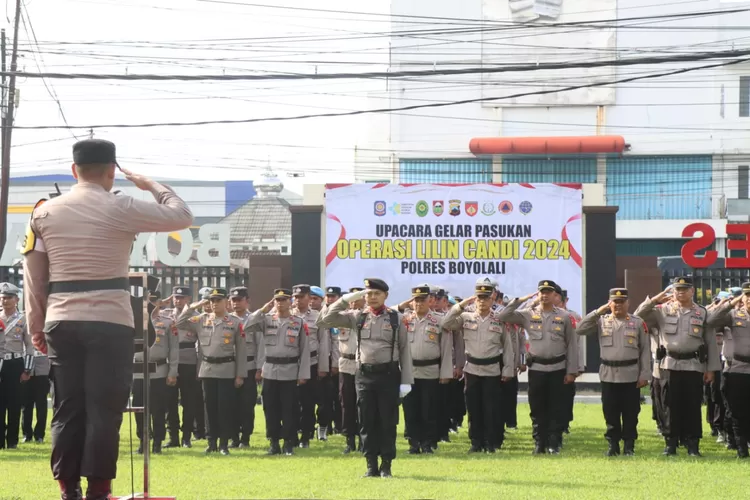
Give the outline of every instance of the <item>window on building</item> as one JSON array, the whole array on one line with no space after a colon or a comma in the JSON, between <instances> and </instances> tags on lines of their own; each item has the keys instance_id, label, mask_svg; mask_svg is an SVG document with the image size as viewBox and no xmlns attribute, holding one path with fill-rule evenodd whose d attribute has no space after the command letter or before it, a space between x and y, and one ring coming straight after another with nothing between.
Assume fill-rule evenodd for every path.
<instances>
[{"instance_id":1,"label":"window on building","mask_svg":"<svg viewBox=\"0 0 750 500\"><path fill-rule=\"evenodd\" d=\"M399 166L399 179L401 183L491 183L493 179L492 159L467 158L457 159L401 159Z\"/></svg>"},{"instance_id":2,"label":"window on building","mask_svg":"<svg viewBox=\"0 0 750 500\"><path fill-rule=\"evenodd\" d=\"M281 248L281 252L283 253L287 253L288 251L288 247L286 246L282 246Z\"/></svg>"},{"instance_id":3,"label":"window on building","mask_svg":"<svg viewBox=\"0 0 750 500\"><path fill-rule=\"evenodd\" d=\"M750 117L750 76L741 76L739 88L740 92L739 101L739 117Z\"/></svg>"},{"instance_id":4,"label":"window on building","mask_svg":"<svg viewBox=\"0 0 750 500\"><path fill-rule=\"evenodd\" d=\"M750 187L750 177L749 173L750 167L747 165L739 165L738 168L738 199L748 199L749 195Z\"/></svg>"}]
</instances>

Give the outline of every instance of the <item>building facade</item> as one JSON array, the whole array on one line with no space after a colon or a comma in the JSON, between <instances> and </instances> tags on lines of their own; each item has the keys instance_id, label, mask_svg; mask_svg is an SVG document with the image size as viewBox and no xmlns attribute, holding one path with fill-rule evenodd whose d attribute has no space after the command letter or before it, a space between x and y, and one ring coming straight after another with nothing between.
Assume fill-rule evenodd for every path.
<instances>
[{"instance_id":1,"label":"building facade","mask_svg":"<svg viewBox=\"0 0 750 500\"><path fill-rule=\"evenodd\" d=\"M749 49L740 29L750 23L750 12L719 13L739 4L717 0L701 2L700 7L677 3L645 4L639 0L464 0L392 0L392 16L401 23L428 15L435 31L429 36L402 34L391 38L391 73L424 69L501 68L497 71L389 80L385 90L391 108L463 101L460 105L401 111L373 118L372 136L358 148L356 179L365 182L538 182L581 183L601 186L605 204L617 206L617 254L625 256L659 256L680 255L683 228L691 222L707 222L717 233L716 251L725 256L726 222L747 222L750 154L750 62L697 70L723 61L709 60L633 65L608 62L639 58ZM627 144L625 150L595 154L503 153L474 156L469 149L471 139L492 137L549 139L563 137L617 136ZM517 71L501 69L518 65L587 63L601 62L599 67ZM630 83L621 80L650 76ZM666 74L687 68L695 71ZM383 150L395 151L383 158ZM510 24L521 20L529 25Z\"/></svg>"}]
</instances>

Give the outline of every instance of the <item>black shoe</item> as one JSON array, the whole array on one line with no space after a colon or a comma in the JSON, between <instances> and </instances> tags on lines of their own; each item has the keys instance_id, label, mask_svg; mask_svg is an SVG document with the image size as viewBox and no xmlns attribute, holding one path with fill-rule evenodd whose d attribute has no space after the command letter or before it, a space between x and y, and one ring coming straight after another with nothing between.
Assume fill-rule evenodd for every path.
<instances>
[{"instance_id":1,"label":"black shoe","mask_svg":"<svg viewBox=\"0 0 750 500\"><path fill-rule=\"evenodd\" d=\"M280 455L282 452L280 445L278 440L271 440L271 444L269 450L267 451L267 455Z\"/></svg>"},{"instance_id":2,"label":"black shoe","mask_svg":"<svg viewBox=\"0 0 750 500\"><path fill-rule=\"evenodd\" d=\"M712 429L711 431L711 435L712 437L716 437L720 434L719 433L718 429Z\"/></svg>"},{"instance_id":3,"label":"black shoe","mask_svg":"<svg viewBox=\"0 0 750 500\"><path fill-rule=\"evenodd\" d=\"M391 460L387 460L383 459L381 464L380 471L380 476L384 478L390 478L394 476L392 476L391 467Z\"/></svg>"},{"instance_id":4,"label":"black shoe","mask_svg":"<svg viewBox=\"0 0 750 500\"><path fill-rule=\"evenodd\" d=\"M240 447L240 444L238 440L232 440L230 443L229 447L235 449Z\"/></svg>"},{"instance_id":5,"label":"black shoe","mask_svg":"<svg viewBox=\"0 0 750 500\"><path fill-rule=\"evenodd\" d=\"M301 439L303 440L300 440L299 447L304 449L308 449L309 447L309 440L305 439Z\"/></svg>"},{"instance_id":6,"label":"black shoe","mask_svg":"<svg viewBox=\"0 0 750 500\"><path fill-rule=\"evenodd\" d=\"M433 454L434 452L430 443L425 443L425 444L421 446L421 452L427 454Z\"/></svg>"},{"instance_id":7,"label":"black shoe","mask_svg":"<svg viewBox=\"0 0 750 500\"><path fill-rule=\"evenodd\" d=\"M415 454L419 454L421 453L419 445L416 441L410 440L410 447L408 451L408 453L413 455Z\"/></svg>"},{"instance_id":8,"label":"black shoe","mask_svg":"<svg viewBox=\"0 0 750 500\"><path fill-rule=\"evenodd\" d=\"M238 448L242 449L246 449L250 448L249 441L243 441L239 444Z\"/></svg>"},{"instance_id":9,"label":"black shoe","mask_svg":"<svg viewBox=\"0 0 750 500\"><path fill-rule=\"evenodd\" d=\"M229 450L227 446L224 446L219 449L221 455L225 456L229 456L230 454Z\"/></svg>"},{"instance_id":10,"label":"black shoe","mask_svg":"<svg viewBox=\"0 0 750 500\"><path fill-rule=\"evenodd\" d=\"M547 450L549 454L555 454L555 455L560 453L561 443L561 438L556 435L551 435L549 439Z\"/></svg>"},{"instance_id":11,"label":"black shoe","mask_svg":"<svg viewBox=\"0 0 750 500\"><path fill-rule=\"evenodd\" d=\"M29 443L33 441L33 438L30 436L24 436L22 443Z\"/></svg>"},{"instance_id":12,"label":"black shoe","mask_svg":"<svg viewBox=\"0 0 750 500\"><path fill-rule=\"evenodd\" d=\"M286 456L291 456L294 454L294 450L295 446L292 443L285 440L284 444L283 451Z\"/></svg>"},{"instance_id":13,"label":"black shoe","mask_svg":"<svg viewBox=\"0 0 750 500\"><path fill-rule=\"evenodd\" d=\"M378 469L377 457L373 457L371 458L367 458L367 471L363 477L380 477L380 473Z\"/></svg>"},{"instance_id":14,"label":"black shoe","mask_svg":"<svg viewBox=\"0 0 750 500\"><path fill-rule=\"evenodd\" d=\"M65 490L61 492L60 500L84 500L83 493L79 480L75 482L66 482Z\"/></svg>"},{"instance_id":15,"label":"black shoe","mask_svg":"<svg viewBox=\"0 0 750 500\"><path fill-rule=\"evenodd\" d=\"M178 439L179 438L170 438L170 440L164 445L163 446L164 449L173 448L179 448L181 445Z\"/></svg>"},{"instance_id":16,"label":"black shoe","mask_svg":"<svg viewBox=\"0 0 750 500\"><path fill-rule=\"evenodd\" d=\"M625 440L624 442L623 451L623 455L626 456L634 456L635 454L634 448L635 446L635 441L633 440Z\"/></svg>"},{"instance_id":17,"label":"black shoe","mask_svg":"<svg viewBox=\"0 0 750 500\"><path fill-rule=\"evenodd\" d=\"M155 454L162 454L162 446L161 442L158 442L154 441L152 445L152 453Z\"/></svg>"},{"instance_id":18,"label":"black shoe","mask_svg":"<svg viewBox=\"0 0 750 500\"><path fill-rule=\"evenodd\" d=\"M615 457L620 455L620 450L619 441L617 441L611 440L609 443L609 447L606 453L607 458L608 457Z\"/></svg>"},{"instance_id":19,"label":"black shoe","mask_svg":"<svg viewBox=\"0 0 750 500\"><path fill-rule=\"evenodd\" d=\"M674 438L670 438L665 440L666 444L663 455L668 456L673 456L677 455L677 446L678 440Z\"/></svg>"},{"instance_id":20,"label":"black shoe","mask_svg":"<svg viewBox=\"0 0 750 500\"><path fill-rule=\"evenodd\" d=\"M185 448L192 448L192 445L190 440L183 440L182 443L182 447Z\"/></svg>"},{"instance_id":21,"label":"black shoe","mask_svg":"<svg viewBox=\"0 0 750 500\"><path fill-rule=\"evenodd\" d=\"M217 452L218 450L216 443L217 442L213 440L209 440L208 445L209 446L205 449L205 453L208 454Z\"/></svg>"},{"instance_id":22,"label":"black shoe","mask_svg":"<svg viewBox=\"0 0 750 500\"><path fill-rule=\"evenodd\" d=\"M485 448L485 452L489 454L493 454L496 453L496 447L493 445L486 445Z\"/></svg>"},{"instance_id":23,"label":"black shoe","mask_svg":"<svg viewBox=\"0 0 750 500\"><path fill-rule=\"evenodd\" d=\"M696 438L692 438L687 440L686 441L686 445L687 451L689 456L696 457L700 457L702 456L699 450L699 440Z\"/></svg>"},{"instance_id":24,"label":"black shoe","mask_svg":"<svg viewBox=\"0 0 750 500\"><path fill-rule=\"evenodd\" d=\"M36 440L35 438L35 443L38 444L42 444L44 443L44 439L42 438L37 438Z\"/></svg>"},{"instance_id":25,"label":"black shoe","mask_svg":"<svg viewBox=\"0 0 750 500\"><path fill-rule=\"evenodd\" d=\"M742 439L738 440L737 451L737 457L741 459L746 459L750 457L750 454L748 450L748 444L746 439L742 438Z\"/></svg>"},{"instance_id":26,"label":"black shoe","mask_svg":"<svg viewBox=\"0 0 750 500\"><path fill-rule=\"evenodd\" d=\"M356 444L355 437L353 436L348 436L346 439L346 443L347 443L346 447L343 452L343 454L348 454L352 452L356 451Z\"/></svg>"},{"instance_id":27,"label":"black shoe","mask_svg":"<svg viewBox=\"0 0 750 500\"><path fill-rule=\"evenodd\" d=\"M534 455L542 455L547 453L547 448L544 443L540 442L535 442L535 447L532 453Z\"/></svg>"},{"instance_id":28,"label":"black shoe","mask_svg":"<svg viewBox=\"0 0 750 500\"><path fill-rule=\"evenodd\" d=\"M446 443L450 443L451 441L449 436L447 434L439 439L439 442Z\"/></svg>"},{"instance_id":29,"label":"black shoe","mask_svg":"<svg viewBox=\"0 0 750 500\"><path fill-rule=\"evenodd\" d=\"M205 433L201 432L194 432L193 435L193 439L196 440L201 440L205 439Z\"/></svg>"},{"instance_id":30,"label":"black shoe","mask_svg":"<svg viewBox=\"0 0 750 500\"><path fill-rule=\"evenodd\" d=\"M143 453L143 442L140 442L139 447L137 449L136 453L140 455L144 454Z\"/></svg>"},{"instance_id":31,"label":"black shoe","mask_svg":"<svg viewBox=\"0 0 750 500\"><path fill-rule=\"evenodd\" d=\"M472 444L469 450L468 449L468 453L472 454L473 453L481 453L483 450L482 446L477 443L472 443Z\"/></svg>"}]
</instances>

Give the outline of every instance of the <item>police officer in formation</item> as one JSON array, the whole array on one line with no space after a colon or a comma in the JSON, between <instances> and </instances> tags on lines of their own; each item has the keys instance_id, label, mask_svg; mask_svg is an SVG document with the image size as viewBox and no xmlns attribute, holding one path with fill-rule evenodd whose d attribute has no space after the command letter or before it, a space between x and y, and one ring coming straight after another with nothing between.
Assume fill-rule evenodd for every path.
<instances>
[{"instance_id":1,"label":"police officer in formation","mask_svg":"<svg viewBox=\"0 0 750 500\"><path fill-rule=\"evenodd\" d=\"M236 420L234 433L230 448L245 448L249 447L250 438L253 433L255 420L255 409L258 393L258 384L256 380L257 368L257 351L261 338L261 331L258 326L245 328L246 351L247 357L247 374L244 384L237 389L236 399L237 407L234 413ZM247 287L235 287L230 290L230 303L232 304L233 314L239 318L244 325L250 316L249 305L249 293Z\"/></svg>"},{"instance_id":2,"label":"police officer in formation","mask_svg":"<svg viewBox=\"0 0 750 500\"><path fill-rule=\"evenodd\" d=\"M48 402L47 398L50 391L50 362L48 356L34 347L33 351L34 361L29 380L22 384L22 403L23 407L22 418L23 443L32 442L39 444L44 443L48 412ZM36 414L36 422L34 422L34 414Z\"/></svg>"},{"instance_id":3,"label":"police officer in formation","mask_svg":"<svg viewBox=\"0 0 750 500\"><path fill-rule=\"evenodd\" d=\"M156 371L149 374L150 402L150 412L152 421L153 431L152 453L159 455L162 451L162 444L166 436L166 428L165 421L168 397L167 388L176 386L178 373L179 351L178 331L174 320L170 317L160 315L160 297L158 292L151 292L148 299L154 306L150 319L153 327L153 339L149 331L149 363L155 365ZM144 386L143 373L134 373L133 389L133 406L139 407L143 406L144 392ZM143 454L143 413L139 412L136 415L136 433L140 442L137 452ZM134 353L134 363L143 363L143 351Z\"/></svg>"},{"instance_id":4,"label":"police officer in formation","mask_svg":"<svg viewBox=\"0 0 750 500\"><path fill-rule=\"evenodd\" d=\"M600 366L599 373L602 390L602 407L606 424L605 437L610 445L606 455L612 457L620 454L620 441L623 441L623 454L629 456L634 455L637 432L638 415L640 411L640 389L648 384L651 369L650 344L646 326L642 319L629 313L628 289L616 288L609 291L610 301L586 316L577 326L577 334L586 336L594 334L598 336L600 347Z\"/></svg>"},{"instance_id":5,"label":"police officer in formation","mask_svg":"<svg viewBox=\"0 0 750 500\"><path fill-rule=\"evenodd\" d=\"M228 442L234 433L236 420L235 413L236 389L243 385L247 374L247 352L243 321L226 311L227 291L222 288L216 288L211 291L209 298L212 312L196 315L193 311L203 306L206 299L188 305L179 315L176 321L176 328L190 331L198 338L198 354L201 361L198 376L203 386L206 415L208 446L205 451L211 453L219 451L223 455L229 455Z\"/></svg>"},{"instance_id":6,"label":"police officer in formation","mask_svg":"<svg viewBox=\"0 0 750 500\"><path fill-rule=\"evenodd\" d=\"M272 300L250 315L245 324L249 328L257 325L261 332L261 340L258 346L257 365L261 367L260 376L263 382L262 391L263 410L265 415L267 436L270 441L269 455L277 455L283 453L279 440L284 439L283 451L285 455L292 456L298 441L297 433L300 420L299 386L304 386L311 376L310 347L309 341L310 333L305 319L292 313L292 291L287 289L275 289Z\"/></svg>"},{"instance_id":7,"label":"police officer in formation","mask_svg":"<svg viewBox=\"0 0 750 500\"><path fill-rule=\"evenodd\" d=\"M367 462L366 477L392 477L391 464L396 455L396 431L399 415L399 398L408 395L414 382L412 370L412 361L406 324L398 311L387 307L385 303L388 296L389 286L382 279L373 278L364 280L365 290L345 295L328 308L321 322L328 327L348 328L354 331L357 340L356 349L357 372L355 378L363 452ZM350 302L364 297L368 307L362 311L347 310ZM378 468L378 456L382 460Z\"/></svg>"},{"instance_id":8,"label":"police officer in formation","mask_svg":"<svg viewBox=\"0 0 750 500\"><path fill-rule=\"evenodd\" d=\"M324 407L324 411L318 410L318 440L327 441L328 430L333 434L341 434L341 409L338 394L339 360L340 354L337 328L329 328L323 327L322 332L327 335L330 348L329 361L330 372L320 380L320 397L319 408ZM324 292L320 287L311 287L314 297L319 295L323 299L319 303L311 303L311 307L321 313L325 305L333 303L341 297L341 289L337 287L327 287Z\"/></svg>"},{"instance_id":9,"label":"police officer in formation","mask_svg":"<svg viewBox=\"0 0 750 500\"><path fill-rule=\"evenodd\" d=\"M25 316L17 309L19 289L10 283L0 283L0 297L2 309L0 313L0 353L2 354L0 370L0 448L16 449L18 444L20 427L22 398L23 394L22 385L29 382L34 366L34 347L28 330Z\"/></svg>"}]
</instances>

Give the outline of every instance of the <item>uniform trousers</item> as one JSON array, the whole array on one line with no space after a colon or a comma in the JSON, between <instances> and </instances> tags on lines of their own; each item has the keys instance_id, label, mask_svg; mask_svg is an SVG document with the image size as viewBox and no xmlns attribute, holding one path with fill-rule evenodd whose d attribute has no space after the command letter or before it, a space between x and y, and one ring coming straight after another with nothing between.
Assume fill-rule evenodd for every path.
<instances>
[{"instance_id":1,"label":"uniform trousers","mask_svg":"<svg viewBox=\"0 0 750 500\"><path fill-rule=\"evenodd\" d=\"M436 397L438 402L437 417L437 433L436 438L442 438L448 436L450 431L453 426L452 417L453 400L455 392L455 390L451 387L450 382L447 384L439 384Z\"/></svg>"},{"instance_id":2,"label":"uniform trousers","mask_svg":"<svg viewBox=\"0 0 750 500\"><path fill-rule=\"evenodd\" d=\"M150 389L149 398L149 411L151 418L152 433L154 442L162 443L166 436L165 420L166 413L167 391L166 378L151 378L149 382ZM132 403L134 407L142 407L144 399L144 379L134 379L132 391L133 397ZM136 433L139 440L143 440L143 424L144 416L142 412L135 413L136 421Z\"/></svg>"},{"instance_id":3,"label":"uniform trousers","mask_svg":"<svg viewBox=\"0 0 750 500\"><path fill-rule=\"evenodd\" d=\"M194 434L200 438L205 437L206 433L206 419L207 421L205 406L203 386L199 383L196 383L195 388L195 398L194 411L193 428Z\"/></svg>"},{"instance_id":4,"label":"uniform trousers","mask_svg":"<svg viewBox=\"0 0 750 500\"><path fill-rule=\"evenodd\" d=\"M318 405L318 414L322 413L324 418L322 420L330 419L330 414L325 407L320 408L322 396L320 381L318 379L318 364L311 365L310 378L304 385L300 386L298 391L300 408L300 423L299 427L302 435L302 440L312 439L314 435L316 418L316 405Z\"/></svg>"},{"instance_id":5,"label":"uniform trousers","mask_svg":"<svg viewBox=\"0 0 750 500\"><path fill-rule=\"evenodd\" d=\"M411 392L403 399L403 408L408 438L416 444L425 445L431 445L438 437L437 417L439 410L438 403L439 379L415 379Z\"/></svg>"},{"instance_id":6,"label":"uniform trousers","mask_svg":"<svg viewBox=\"0 0 750 500\"><path fill-rule=\"evenodd\" d=\"M532 424L532 434L535 441L543 445L560 444L562 433L567 424L566 405L568 394L564 388L565 369L549 372L530 369L528 381L528 394Z\"/></svg>"},{"instance_id":7,"label":"uniform trousers","mask_svg":"<svg viewBox=\"0 0 750 500\"><path fill-rule=\"evenodd\" d=\"M50 376L53 388L53 413L51 425L52 445L51 467L55 480L73 481L83 477L105 480L116 478L120 438L119 431L132 386L135 330L131 327L106 322L84 321L61 321L45 325L46 340L51 367Z\"/></svg>"},{"instance_id":8,"label":"uniform trousers","mask_svg":"<svg viewBox=\"0 0 750 500\"><path fill-rule=\"evenodd\" d=\"M23 421L22 425L24 437L40 440L44 438L46 429L48 409L48 403L47 398L50 388L50 381L48 375L35 375L22 385L23 397ZM36 425L33 425L33 418L36 410Z\"/></svg>"},{"instance_id":9,"label":"uniform trousers","mask_svg":"<svg viewBox=\"0 0 750 500\"><path fill-rule=\"evenodd\" d=\"M465 396L469 422L469 437L473 446L495 446L499 444L498 428L501 412L501 405L500 401L502 391L501 376L480 376L464 373L465 383Z\"/></svg>"},{"instance_id":10,"label":"uniform trousers","mask_svg":"<svg viewBox=\"0 0 750 500\"><path fill-rule=\"evenodd\" d=\"M517 428L517 406L519 386L519 382L518 377L514 377L502 385L501 409L503 426L509 428Z\"/></svg>"},{"instance_id":11,"label":"uniform trousers","mask_svg":"<svg viewBox=\"0 0 750 500\"><path fill-rule=\"evenodd\" d=\"M664 407L662 399L661 382L660 378L652 377L650 388L650 394L652 402L652 418L655 422L660 433L663 433L664 423L663 425L664 419L663 417L664 413Z\"/></svg>"},{"instance_id":12,"label":"uniform trousers","mask_svg":"<svg viewBox=\"0 0 750 500\"><path fill-rule=\"evenodd\" d=\"M735 438L739 442L742 438L747 442L750 438L750 374L738 373L727 374L730 380L727 386L727 394L731 411L731 420Z\"/></svg>"},{"instance_id":13,"label":"uniform trousers","mask_svg":"<svg viewBox=\"0 0 750 500\"><path fill-rule=\"evenodd\" d=\"M704 398L706 402L706 420L713 431L722 431L724 426L725 410L721 392L722 372L717 370L714 374L714 380L709 384L704 384Z\"/></svg>"},{"instance_id":14,"label":"uniform trousers","mask_svg":"<svg viewBox=\"0 0 750 500\"><path fill-rule=\"evenodd\" d=\"M564 413L565 427L567 428L574 419L574 405L576 393L576 383L574 382L570 384L564 384L563 389L566 393L564 405Z\"/></svg>"},{"instance_id":15,"label":"uniform trousers","mask_svg":"<svg viewBox=\"0 0 750 500\"><path fill-rule=\"evenodd\" d=\"M326 378L327 384L326 383L328 395L332 410L331 418L332 422L329 426L332 425L336 432L341 432L342 426L342 411L339 397L338 380L338 375L329 374Z\"/></svg>"},{"instance_id":16,"label":"uniform trousers","mask_svg":"<svg viewBox=\"0 0 750 500\"><path fill-rule=\"evenodd\" d=\"M8 448L18 445L19 437L22 397L22 385L20 378L24 370L24 357L8 360L4 360L0 374L0 449L4 448L7 443ZM7 427L6 424L6 413L7 415Z\"/></svg>"},{"instance_id":17,"label":"uniform trousers","mask_svg":"<svg viewBox=\"0 0 750 500\"><path fill-rule=\"evenodd\" d=\"M318 426L332 429L334 422L334 411L335 413L334 402L335 396L332 376L329 372L326 376L321 378L318 382L318 390L319 396L316 415Z\"/></svg>"},{"instance_id":18,"label":"uniform trousers","mask_svg":"<svg viewBox=\"0 0 750 500\"><path fill-rule=\"evenodd\" d=\"M454 428L462 426L467 411L464 393L465 387L465 380L453 379L449 384L453 391L452 401L451 416L452 423Z\"/></svg>"},{"instance_id":19,"label":"uniform trousers","mask_svg":"<svg viewBox=\"0 0 750 500\"><path fill-rule=\"evenodd\" d=\"M193 429L193 421L198 412L202 413L202 409L196 408L196 397L199 386L195 364L178 364L178 376L176 386L168 387L167 400L167 418L169 427L170 441L173 443L179 443L179 433L181 428L183 440L189 440ZM178 409L178 401L182 408L182 425L180 429L180 417Z\"/></svg>"},{"instance_id":20,"label":"uniform trousers","mask_svg":"<svg viewBox=\"0 0 750 500\"><path fill-rule=\"evenodd\" d=\"M601 395L603 412L606 425L605 437L608 441L617 442L621 440L636 440L638 436L637 432L638 416L640 412L640 392L636 382L619 383L601 382L602 391Z\"/></svg>"},{"instance_id":21,"label":"uniform trousers","mask_svg":"<svg viewBox=\"0 0 750 500\"><path fill-rule=\"evenodd\" d=\"M399 415L400 386L401 374L397 363L392 363L389 371L374 373L370 372L364 373L360 368L355 377L358 413L362 446L365 457L371 459L379 456L384 460L393 460L396 456L396 438Z\"/></svg>"},{"instance_id":22,"label":"uniform trousers","mask_svg":"<svg viewBox=\"0 0 750 500\"><path fill-rule=\"evenodd\" d=\"M266 421L266 434L269 439L275 441L283 439L289 444L297 443L297 429L300 419L300 408L298 394L297 380L274 380L263 378L262 399L264 413Z\"/></svg>"},{"instance_id":23,"label":"uniform trousers","mask_svg":"<svg viewBox=\"0 0 750 500\"><path fill-rule=\"evenodd\" d=\"M703 372L693 371L661 370L661 381L662 397L664 404L664 426L663 433L665 438L686 440L702 438L701 408L703 387Z\"/></svg>"},{"instance_id":24,"label":"uniform trousers","mask_svg":"<svg viewBox=\"0 0 750 500\"><path fill-rule=\"evenodd\" d=\"M241 387L236 389L236 400L238 407L233 413L237 418L235 425L235 440L246 445L249 444L249 440L254 431L255 413L255 408L257 401L258 387L255 378L257 371L256 369L250 369L244 383Z\"/></svg>"},{"instance_id":25,"label":"uniform trousers","mask_svg":"<svg viewBox=\"0 0 750 500\"><path fill-rule=\"evenodd\" d=\"M341 430L344 435L348 437L353 437L359 435L359 427L357 403L357 395L355 381L355 375L342 372L339 372L339 398L342 416L341 423Z\"/></svg>"},{"instance_id":26,"label":"uniform trousers","mask_svg":"<svg viewBox=\"0 0 750 500\"><path fill-rule=\"evenodd\" d=\"M236 396L234 378L205 378L201 379L203 388L206 412L206 437L211 442L216 442L217 438L223 445L227 442L233 433L234 427L233 411L235 407ZM192 419L188 422L193 423Z\"/></svg>"},{"instance_id":27,"label":"uniform trousers","mask_svg":"<svg viewBox=\"0 0 750 500\"><path fill-rule=\"evenodd\" d=\"M730 381L733 374L727 372L723 372L721 381L720 390L724 407L724 424L723 429L727 436L727 444L734 444L734 427L732 411L732 407L729 394L729 389L731 385Z\"/></svg>"}]
</instances>

